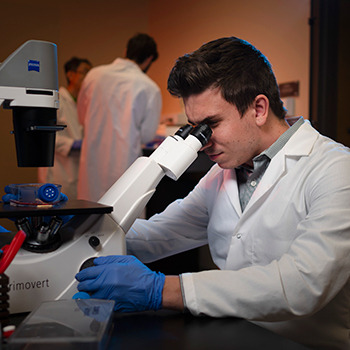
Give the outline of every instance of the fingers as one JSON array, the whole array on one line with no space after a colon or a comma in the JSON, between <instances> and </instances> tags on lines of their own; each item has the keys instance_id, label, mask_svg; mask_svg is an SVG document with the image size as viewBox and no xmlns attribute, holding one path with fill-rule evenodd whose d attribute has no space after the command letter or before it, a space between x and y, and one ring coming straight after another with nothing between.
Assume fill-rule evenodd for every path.
<instances>
[{"instance_id":1,"label":"fingers","mask_svg":"<svg viewBox=\"0 0 350 350\"><path fill-rule=\"evenodd\" d=\"M91 280L87 280L87 281L80 282L77 287L78 291L81 292L86 292L90 294L90 293L95 291L97 289L95 285Z\"/></svg>"},{"instance_id":2,"label":"fingers","mask_svg":"<svg viewBox=\"0 0 350 350\"><path fill-rule=\"evenodd\" d=\"M94 263L96 266L100 265L104 265L114 263L128 263L137 260L134 256L128 255L111 255L113 256L109 256L99 257L95 259L94 258Z\"/></svg>"},{"instance_id":3,"label":"fingers","mask_svg":"<svg viewBox=\"0 0 350 350\"><path fill-rule=\"evenodd\" d=\"M111 256L101 257L95 258L93 262L95 266L92 266L84 269L77 273L75 277L78 281L83 281L83 280L96 278L103 270L102 268L97 269L97 266L110 264L115 263L128 263L137 260L135 257L131 256L124 256L115 255Z\"/></svg>"},{"instance_id":4,"label":"fingers","mask_svg":"<svg viewBox=\"0 0 350 350\"><path fill-rule=\"evenodd\" d=\"M106 274L103 267L101 266L92 266L94 267L87 268L79 272L75 277L80 283L78 284L77 289L80 291L82 291L90 293L100 289L106 279Z\"/></svg>"},{"instance_id":5,"label":"fingers","mask_svg":"<svg viewBox=\"0 0 350 350\"><path fill-rule=\"evenodd\" d=\"M95 266L93 266L82 270L75 275L75 277L79 282L83 281L97 278L103 270L101 267Z\"/></svg>"},{"instance_id":6,"label":"fingers","mask_svg":"<svg viewBox=\"0 0 350 350\"><path fill-rule=\"evenodd\" d=\"M98 257L94 259L94 266L86 268L77 273L75 277L79 283L77 287L79 291L87 292L94 298L106 298L108 299L121 288L124 289L128 286L130 281L133 285L135 282L134 275L138 276L143 273L145 266L137 259L133 256L117 256ZM120 281L123 281L123 286L119 287Z\"/></svg>"}]
</instances>

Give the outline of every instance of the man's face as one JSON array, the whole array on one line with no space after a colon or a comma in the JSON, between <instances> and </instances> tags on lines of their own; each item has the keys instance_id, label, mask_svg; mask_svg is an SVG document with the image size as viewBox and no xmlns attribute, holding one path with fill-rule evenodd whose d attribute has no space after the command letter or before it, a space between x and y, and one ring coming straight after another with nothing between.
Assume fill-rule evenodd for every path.
<instances>
[{"instance_id":1,"label":"man's face","mask_svg":"<svg viewBox=\"0 0 350 350\"><path fill-rule=\"evenodd\" d=\"M252 159L262 151L260 144L260 131L256 123L256 113L252 105L242 117L235 106L227 102L221 95L221 91L218 89L208 89L202 93L196 95L192 95L184 100L185 111L189 121L192 124L207 123L211 128L213 133L207 145L202 148L212 161L215 161L221 167L227 169L232 169L245 163L252 164Z\"/></svg>"},{"instance_id":2,"label":"man's face","mask_svg":"<svg viewBox=\"0 0 350 350\"><path fill-rule=\"evenodd\" d=\"M84 62L82 62L78 67L76 71L71 71L67 73L71 85L75 86L78 90L80 89L82 82L86 75L92 67L88 64Z\"/></svg>"}]
</instances>

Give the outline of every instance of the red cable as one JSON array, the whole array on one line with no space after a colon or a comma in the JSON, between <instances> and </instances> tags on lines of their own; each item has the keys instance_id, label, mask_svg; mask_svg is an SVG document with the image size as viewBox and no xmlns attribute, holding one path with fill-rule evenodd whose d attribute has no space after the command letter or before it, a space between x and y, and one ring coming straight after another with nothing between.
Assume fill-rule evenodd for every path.
<instances>
[{"instance_id":1,"label":"red cable","mask_svg":"<svg viewBox=\"0 0 350 350\"><path fill-rule=\"evenodd\" d=\"M19 230L15 236L10 244L11 245L6 245L2 247L2 254L0 262L0 274L4 273L7 268L10 264L22 245L26 237L25 231Z\"/></svg>"}]
</instances>

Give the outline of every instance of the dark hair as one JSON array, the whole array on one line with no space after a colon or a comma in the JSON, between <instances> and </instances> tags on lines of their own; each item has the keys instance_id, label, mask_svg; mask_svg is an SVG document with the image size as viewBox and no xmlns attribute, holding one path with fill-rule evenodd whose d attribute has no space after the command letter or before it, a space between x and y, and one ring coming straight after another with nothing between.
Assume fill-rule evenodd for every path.
<instances>
[{"instance_id":1,"label":"dark hair","mask_svg":"<svg viewBox=\"0 0 350 350\"><path fill-rule=\"evenodd\" d=\"M135 61L138 65L139 64L143 63L148 57L153 56L152 62L154 62L158 57L157 45L153 38L146 34L140 33L129 39L127 46L126 57L131 60Z\"/></svg>"},{"instance_id":2,"label":"dark hair","mask_svg":"<svg viewBox=\"0 0 350 350\"><path fill-rule=\"evenodd\" d=\"M64 70L66 75L70 70L71 71L76 72L80 64L85 63L92 67L92 66L91 62L87 59L83 58L73 57L71 59L67 61L64 65ZM67 82L69 85L69 80L67 76L66 76Z\"/></svg>"},{"instance_id":3,"label":"dark hair","mask_svg":"<svg viewBox=\"0 0 350 350\"><path fill-rule=\"evenodd\" d=\"M81 63L85 63L91 66L92 66L91 62L87 59L75 57L73 57L65 63L64 66L65 73L69 72L70 71L77 71L78 68Z\"/></svg>"},{"instance_id":4,"label":"dark hair","mask_svg":"<svg viewBox=\"0 0 350 350\"><path fill-rule=\"evenodd\" d=\"M210 88L220 88L223 98L230 103L236 106L242 117L257 95L263 94L269 99L270 107L276 116L282 119L285 117L286 111L280 98L278 85L270 64L265 56L251 44L245 41L235 37L227 37L208 42L192 53L184 55L177 60L175 65L172 69L168 79L168 91L175 96L185 98L191 95L201 93Z\"/></svg>"}]
</instances>

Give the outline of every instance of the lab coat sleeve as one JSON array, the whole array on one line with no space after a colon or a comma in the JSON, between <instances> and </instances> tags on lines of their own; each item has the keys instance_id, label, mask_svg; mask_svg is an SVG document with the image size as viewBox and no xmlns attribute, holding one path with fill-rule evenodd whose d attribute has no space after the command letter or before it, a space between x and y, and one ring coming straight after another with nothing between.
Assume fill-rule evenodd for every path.
<instances>
[{"instance_id":1,"label":"lab coat sleeve","mask_svg":"<svg viewBox=\"0 0 350 350\"><path fill-rule=\"evenodd\" d=\"M127 249L128 253L134 255L145 263L157 260L184 251L205 245L207 242L207 235L208 213L207 208L203 205L207 196L207 181L208 177L206 175L189 195L172 203L160 214L156 214L148 220L138 219L131 228L126 236ZM208 173L215 173L219 169L215 167Z\"/></svg>"},{"instance_id":2,"label":"lab coat sleeve","mask_svg":"<svg viewBox=\"0 0 350 350\"><path fill-rule=\"evenodd\" d=\"M305 198L308 209L308 214L299 224L296 229L299 233L287 252L264 266L254 265L245 267L235 271L222 270L218 271L207 271L182 275L184 295L188 309L195 315L204 314L216 317L234 316L257 321L282 321L311 315L320 310L326 305L349 283L350 263L350 208L349 204L350 192L350 183L349 179L350 169L349 157L340 158L334 157L334 161L330 163L326 171L320 171L316 168L313 173L314 179L305 179ZM281 225L281 237L283 237L283 225Z\"/></svg>"},{"instance_id":3,"label":"lab coat sleeve","mask_svg":"<svg viewBox=\"0 0 350 350\"><path fill-rule=\"evenodd\" d=\"M154 83L154 88L149 95L146 108L145 115L141 125L141 144L145 144L151 141L154 137L159 124L162 104L162 100L160 91L158 87Z\"/></svg>"}]
</instances>

